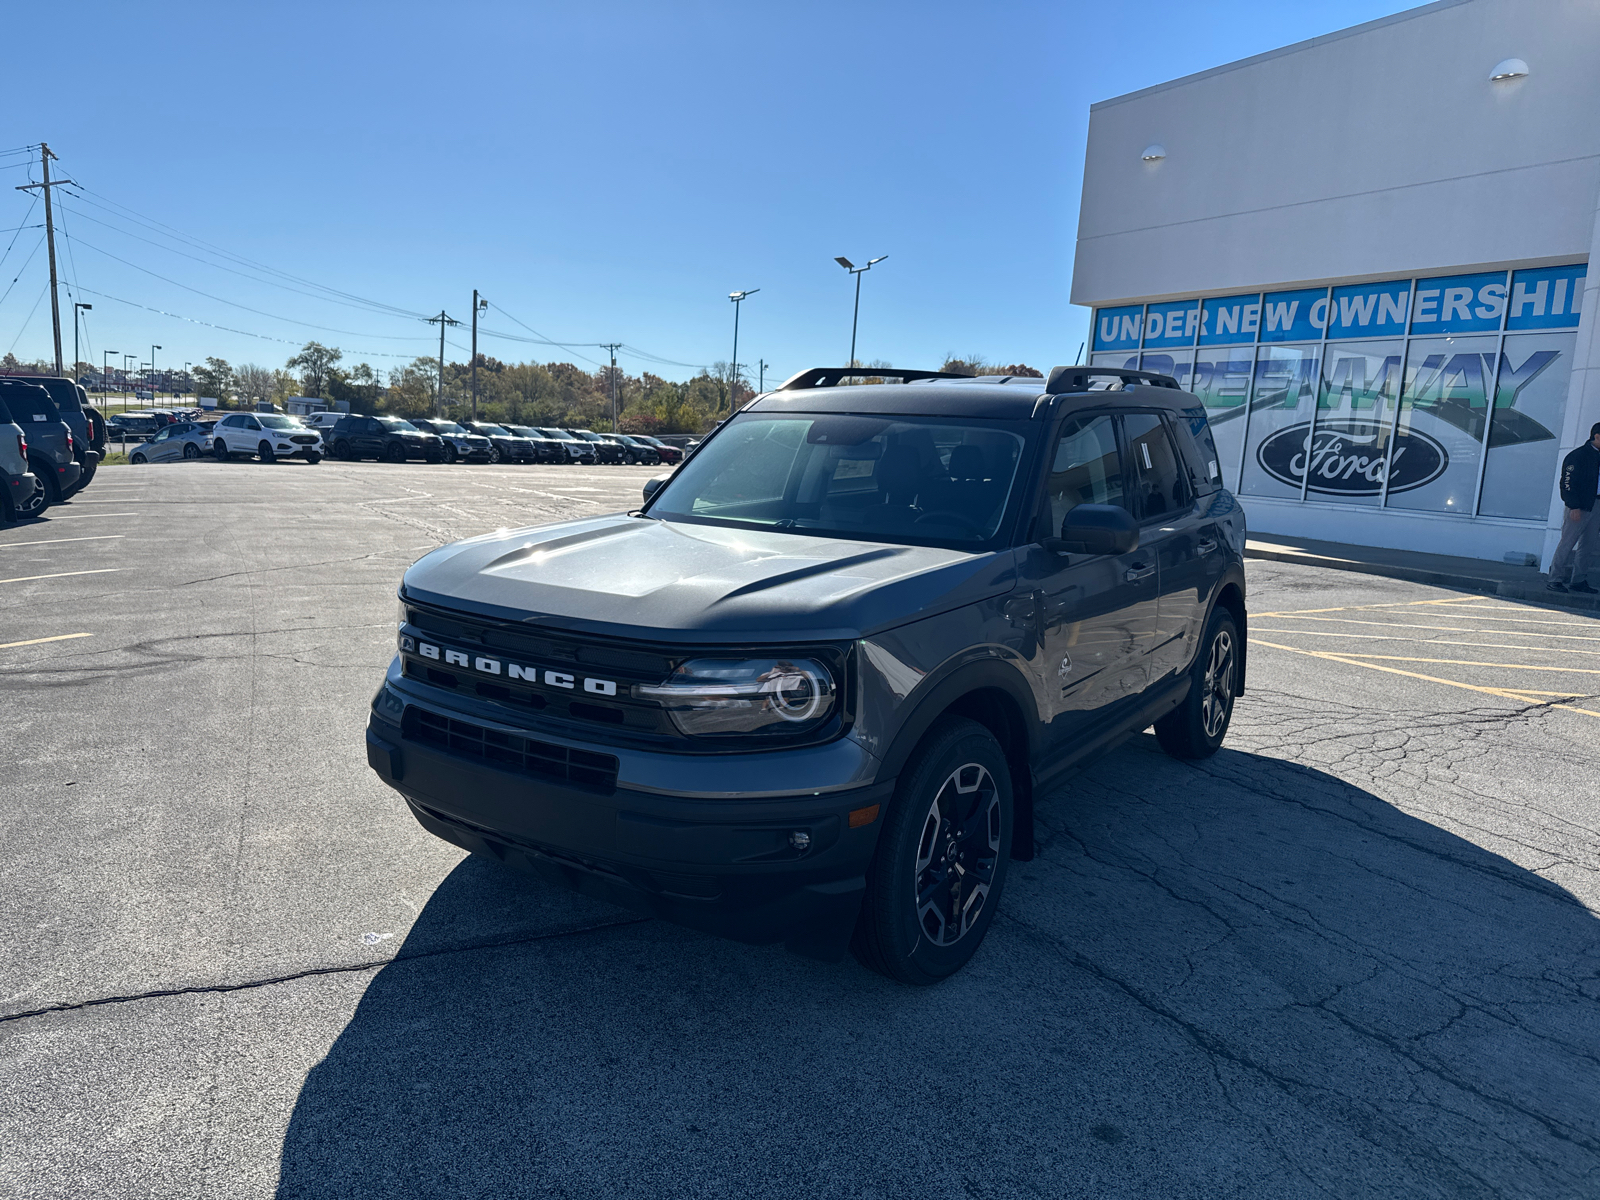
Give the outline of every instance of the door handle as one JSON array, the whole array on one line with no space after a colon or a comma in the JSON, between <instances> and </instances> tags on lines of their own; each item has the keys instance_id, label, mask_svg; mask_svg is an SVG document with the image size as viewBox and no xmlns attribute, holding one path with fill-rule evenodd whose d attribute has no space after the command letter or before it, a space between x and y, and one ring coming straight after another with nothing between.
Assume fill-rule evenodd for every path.
<instances>
[{"instance_id":1,"label":"door handle","mask_svg":"<svg viewBox=\"0 0 1600 1200\"><path fill-rule=\"evenodd\" d=\"M1125 572L1125 579L1130 582L1145 578L1155 573L1156 567L1152 564L1136 563Z\"/></svg>"},{"instance_id":2,"label":"door handle","mask_svg":"<svg viewBox=\"0 0 1600 1200\"><path fill-rule=\"evenodd\" d=\"M1197 549L1200 555L1206 555L1211 553L1217 549L1218 542L1214 539L1207 538L1198 542Z\"/></svg>"}]
</instances>

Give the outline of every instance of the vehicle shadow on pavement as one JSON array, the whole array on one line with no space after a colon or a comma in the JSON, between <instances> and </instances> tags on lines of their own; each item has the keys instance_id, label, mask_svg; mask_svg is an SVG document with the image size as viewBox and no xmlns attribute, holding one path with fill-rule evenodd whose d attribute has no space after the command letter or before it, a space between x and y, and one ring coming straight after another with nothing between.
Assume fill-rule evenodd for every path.
<instances>
[{"instance_id":1,"label":"vehicle shadow on pavement","mask_svg":"<svg viewBox=\"0 0 1600 1200\"><path fill-rule=\"evenodd\" d=\"M298 1098L282 1151L279 1196L1178 1196L1579 1196L1600 1186L1600 925L1564 889L1333 776L1289 761L1227 749L1197 768L1164 758L1141 736L1040 803L1040 855L1015 869L989 942L964 972L934 989L900 988L849 963L829 966L648 922L458 953L436 951L473 941L478 906L506 892L501 867L467 859L439 886L400 953L427 953L383 968Z\"/></svg>"}]
</instances>

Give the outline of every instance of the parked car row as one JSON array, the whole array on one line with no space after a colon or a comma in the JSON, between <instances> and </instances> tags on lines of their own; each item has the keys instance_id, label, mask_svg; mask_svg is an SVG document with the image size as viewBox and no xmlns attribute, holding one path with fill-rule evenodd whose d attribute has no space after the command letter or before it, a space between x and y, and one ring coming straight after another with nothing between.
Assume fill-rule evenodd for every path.
<instances>
[{"instance_id":1,"label":"parked car row","mask_svg":"<svg viewBox=\"0 0 1600 1200\"><path fill-rule=\"evenodd\" d=\"M0 376L0 494L0 520L32 518L80 493L93 479L106 450L107 428L103 416L90 405L85 390L70 379L40 376Z\"/></svg>"},{"instance_id":2,"label":"parked car row","mask_svg":"<svg viewBox=\"0 0 1600 1200\"><path fill-rule=\"evenodd\" d=\"M330 455L342 461L373 459L394 462L417 460L432 462L676 464L683 458L684 450L641 435L598 434L591 431L431 419L404 420L395 416L322 412L300 417L254 412L233 412L212 423L183 420L139 432L148 438L129 454L134 465L182 458L254 456L264 462L294 456L315 464Z\"/></svg>"}]
</instances>

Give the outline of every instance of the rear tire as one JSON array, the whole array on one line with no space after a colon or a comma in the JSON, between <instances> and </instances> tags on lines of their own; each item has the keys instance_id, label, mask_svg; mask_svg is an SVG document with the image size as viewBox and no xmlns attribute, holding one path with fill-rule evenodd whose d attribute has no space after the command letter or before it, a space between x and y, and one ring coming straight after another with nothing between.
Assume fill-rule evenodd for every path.
<instances>
[{"instance_id":1,"label":"rear tire","mask_svg":"<svg viewBox=\"0 0 1600 1200\"><path fill-rule=\"evenodd\" d=\"M192 442L186 444L183 451L182 457L187 460L199 459L200 455L200 449Z\"/></svg>"},{"instance_id":2,"label":"rear tire","mask_svg":"<svg viewBox=\"0 0 1600 1200\"><path fill-rule=\"evenodd\" d=\"M41 484L35 488L32 496L26 501L13 506L13 515L17 520L38 518L50 507L49 491Z\"/></svg>"},{"instance_id":3,"label":"rear tire","mask_svg":"<svg viewBox=\"0 0 1600 1200\"><path fill-rule=\"evenodd\" d=\"M971 719L947 716L936 723L913 754L915 765L901 776L867 874L865 899L852 941L852 950L863 965L900 982L923 985L939 982L964 966L980 946L999 903L1008 865L1013 822L1012 784L1005 754L989 730Z\"/></svg>"},{"instance_id":4,"label":"rear tire","mask_svg":"<svg viewBox=\"0 0 1600 1200\"><path fill-rule=\"evenodd\" d=\"M1156 722L1155 732L1162 749L1172 757L1184 760L1197 760L1209 757L1220 748L1228 730L1239 681L1239 636L1235 619L1226 609L1218 608L1212 614L1191 671L1191 687L1188 695L1180 706Z\"/></svg>"}]
</instances>

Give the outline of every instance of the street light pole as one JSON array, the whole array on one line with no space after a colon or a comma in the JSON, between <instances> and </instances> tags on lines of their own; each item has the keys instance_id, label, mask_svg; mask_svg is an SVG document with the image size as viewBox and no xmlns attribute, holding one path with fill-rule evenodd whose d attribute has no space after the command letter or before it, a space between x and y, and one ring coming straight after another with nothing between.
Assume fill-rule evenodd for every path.
<instances>
[{"instance_id":1,"label":"street light pole","mask_svg":"<svg viewBox=\"0 0 1600 1200\"><path fill-rule=\"evenodd\" d=\"M109 409L109 355L120 352L112 351L103 351L102 391L105 405Z\"/></svg>"},{"instance_id":2,"label":"street light pole","mask_svg":"<svg viewBox=\"0 0 1600 1200\"><path fill-rule=\"evenodd\" d=\"M730 293L729 298L735 305L735 320L733 346L733 359L731 365L731 376L729 390L729 406L730 416L734 409L739 370L738 366L737 353L740 307L744 299L761 289L757 288Z\"/></svg>"},{"instance_id":3,"label":"street light pole","mask_svg":"<svg viewBox=\"0 0 1600 1200\"><path fill-rule=\"evenodd\" d=\"M155 351L162 349L164 347L157 345L152 345L152 357L150 361L152 401L159 399L156 380Z\"/></svg>"},{"instance_id":4,"label":"street light pole","mask_svg":"<svg viewBox=\"0 0 1600 1200\"><path fill-rule=\"evenodd\" d=\"M471 337L472 349L471 375L472 420L476 422L478 418L477 357L477 322L479 313L488 309L488 301L480 299L478 290L474 288Z\"/></svg>"},{"instance_id":5,"label":"street light pole","mask_svg":"<svg viewBox=\"0 0 1600 1200\"><path fill-rule=\"evenodd\" d=\"M75 302L73 306L74 330L74 345L72 378L76 381L79 352L78 333L78 318L79 310L92 310L92 304Z\"/></svg>"},{"instance_id":6,"label":"street light pole","mask_svg":"<svg viewBox=\"0 0 1600 1200\"><path fill-rule=\"evenodd\" d=\"M126 383L130 368L130 360L137 361L137 354L129 354L125 353L121 356L124 358L124 378L123 382ZM124 412L126 412L127 404L126 399L124 402Z\"/></svg>"},{"instance_id":7,"label":"street light pole","mask_svg":"<svg viewBox=\"0 0 1600 1200\"><path fill-rule=\"evenodd\" d=\"M846 257L836 256L834 260L856 278L855 297L852 324L852 333L850 359L847 365L852 369L856 364L856 347L861 279L861 275L870 269L875 264L884 260L889 256L883 255L869 260L863 267L855 267Z\"/></svg>"}]
</instances>

